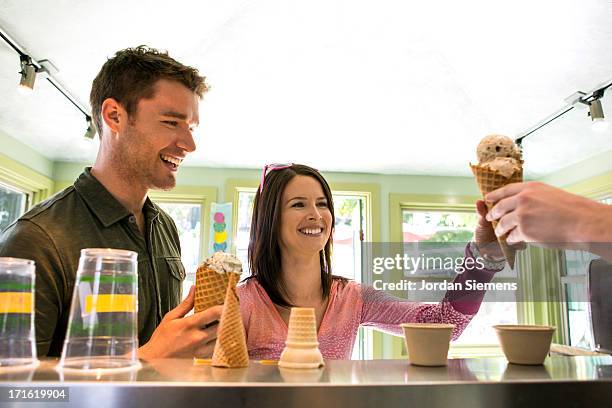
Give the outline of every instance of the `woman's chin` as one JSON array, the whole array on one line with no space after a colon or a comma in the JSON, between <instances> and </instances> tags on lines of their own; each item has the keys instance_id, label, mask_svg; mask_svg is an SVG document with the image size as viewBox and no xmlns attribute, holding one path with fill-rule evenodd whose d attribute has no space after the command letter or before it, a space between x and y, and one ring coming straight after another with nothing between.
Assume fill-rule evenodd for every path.
<instances>
[{"instance_id":1,"label":"woman's chin","mask_svg":"<svg viewBox=\"0 0 612 408\"><path fill-rule=\"evenodd\" d=\"M298 254L298 253L304 255L316 256L317 255L324 249L325 245L312 245L312 243L308 244L299 246L298 248L294 248L293 253Z\"/></svg>"}]
</instances>

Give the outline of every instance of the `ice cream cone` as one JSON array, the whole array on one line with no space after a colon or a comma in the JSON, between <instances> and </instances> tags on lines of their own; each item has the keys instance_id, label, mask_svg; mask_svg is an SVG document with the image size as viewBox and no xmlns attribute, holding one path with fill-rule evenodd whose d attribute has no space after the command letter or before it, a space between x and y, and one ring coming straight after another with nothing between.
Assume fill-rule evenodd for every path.
<instances>
[{"instance_id":1,"label":"ice cream cone","mask_svg":"<svg viewBox=\"0 0 612 408\"><path fill-rule=\"evenodd\" d=\"M240 275L233 273L228 273L228 282L224 304L222 313L217 333L217 339L213 354L212 365L218 367L226 367L230 368L247 367L249 362L245 331L241 317L238 299L236 292L236 286Z\"/></svg>"},{"instance_id":2,"label":"ice cream cone","mask_svg":"<svg viewBox=\"0 0 612 408\"><path fill-rule=\"evenodd\" d=\"M515 171L510 178L505 177L495 170L493 170L485 166L470 164L471 168L483 197L490 192L511 183L519 182L523 182L523 175L522 166L519 171ZM505 235L498 237L498 241L509 265L513 270L516 254L516 250L507 244L507 233ZM484 201L489 211L493 208L494 204ZM497 221L492 221L493 228L497 227Z\"/></svg>"},{"instance_id":3,"label":"ice cream cone","mask_svg":"<svg viewBox=\"0 0 612 408\"><path fill-rule=\"evenodd\" d=\"M194 311L197 313L216 305L223 305L226 295L230 274L224 273L219 273L208 267L204 262L198 269L196 273L196 286Z\"/></svg>"},{"instance_id":4,"label":"ice cream cone","mask_svg":"<svg viewBox=\"0 0 612 408\"><path fill-rule=\"evenodd\" d=\"M320 351L318 348L315 313L313 308L297 308L295 307L291 309L286 346L280 357L279 366L287 368L317 368L323 366L323 359Z\"/></svg>"}]
</instances>

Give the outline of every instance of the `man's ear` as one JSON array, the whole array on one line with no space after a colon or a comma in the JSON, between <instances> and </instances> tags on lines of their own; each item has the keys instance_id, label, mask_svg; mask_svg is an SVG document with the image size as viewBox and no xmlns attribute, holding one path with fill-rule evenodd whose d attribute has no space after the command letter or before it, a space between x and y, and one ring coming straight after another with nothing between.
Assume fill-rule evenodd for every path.
<instances>
[{"instance_id":1,"label":"man's ear","mask_svg":"<svg viewBox=\"0 0 612 408\"><path fill-rule=\"evenodd\" d=\"M113 133L118 133L125 124L127 120L127 113L123 107L119 102L112 98L107 98L102 104L101 110L101 114L102 122L107 126L108 126Z\"/></svg>"}]
</instances>

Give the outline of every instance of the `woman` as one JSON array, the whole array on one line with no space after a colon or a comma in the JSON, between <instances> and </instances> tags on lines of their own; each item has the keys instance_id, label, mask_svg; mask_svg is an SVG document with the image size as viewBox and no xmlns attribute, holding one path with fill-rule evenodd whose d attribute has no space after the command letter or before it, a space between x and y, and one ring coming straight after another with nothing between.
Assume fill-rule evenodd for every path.
<instances>
[{"instance_id":1,"label":"woman","mask_svg":"<svg viewBox=\"0 0 612 408\"><path fill-rule=\"evenodd\" d=\"M478 310L484 291L465 301L459 291L449 292L440 304L424 304L400 300L366 286L332 275L330 258L334 223L334 212L331 191L326 181L316 169L302 165L266 165L254 203L249 249L251 276L238 289L242 317L246 329L249 354L252 359L278 359L285 345L290 309L294 306L314 308L317 322L319 347L325 359L349 359L359 326L371 326L399 335L403 334L399 323L416 322L444 322L456 324L452 337L457 338ZM476 246L470 244L466 250L466 256L472 257L482 244L497 241L491 226L484 218L486 211L483 201L477 202L479 223L475 233ZM488 282L496 271L502 269L503 261L488 266L494 270L468 270L454 280L474 279L481 282ZM501 254L498 245L494 245L491 256Z\"/></svg>"}]
</instances>

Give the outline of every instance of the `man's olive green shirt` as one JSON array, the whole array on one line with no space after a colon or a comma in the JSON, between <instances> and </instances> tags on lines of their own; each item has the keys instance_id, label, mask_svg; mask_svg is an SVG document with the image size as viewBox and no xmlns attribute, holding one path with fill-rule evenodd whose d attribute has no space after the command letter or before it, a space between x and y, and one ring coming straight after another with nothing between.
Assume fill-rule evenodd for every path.
<instances>
[{"instance_id":1,"label":"man's olive green shirt","mask_svg":"<svg viewBox=\"0 0 612 408\"><path fill-rule=\"evenodd\" d=\"M71 186L33 208L6 229L0 237L0 255L34 260L36 265L35 298L35 321L38 356L60 356L67 328L80 251L84 248L110 248L131 250L138 253L138 332L140 346L147 342L165 314L179 304L181 297L181 286L186 274L180 258L180 245L176 227L172 219L162 210L147 198L143 209L146 227L146 237L141 233L137 225L135 216L120 204L91 173L88 167Z\"/></svg>"}]
</instances>

